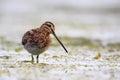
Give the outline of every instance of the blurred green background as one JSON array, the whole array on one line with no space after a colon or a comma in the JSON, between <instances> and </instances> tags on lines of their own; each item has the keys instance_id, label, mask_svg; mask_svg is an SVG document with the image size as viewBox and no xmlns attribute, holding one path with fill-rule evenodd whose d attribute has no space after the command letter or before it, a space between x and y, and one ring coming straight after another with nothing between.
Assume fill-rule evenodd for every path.
<instances>
[{"instance_id":1,"label":"blurred green background","mask_svg":"<svg viewBox=\"0 0 120 80\"><path fill-rule=\"evenodd\" d=\"M22 35L29 29L38 27L43 23L46 21L50 21L54 23L56 27L56 33L60 36L75 37L83 37L91 39L98 39L102 41L103 41L104 44L111 42L120 42L120 34L119 36L120 29L119 25L120 25L120 1L118 0L74 0L75 1L69 0L51 0L53 1L45 0L0 0L0 36L4 36L5 37L9 40L16 41L20 43Z\"/></svg>"}]
</instances>

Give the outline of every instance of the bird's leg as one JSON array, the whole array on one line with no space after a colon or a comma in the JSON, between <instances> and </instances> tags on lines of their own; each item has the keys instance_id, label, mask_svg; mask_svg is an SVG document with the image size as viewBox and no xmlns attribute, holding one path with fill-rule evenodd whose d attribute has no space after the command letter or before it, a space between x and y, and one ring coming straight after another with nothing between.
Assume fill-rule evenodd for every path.
<instances>
[{"instance_id":1,"label":"bird's leg","mask_svg":"<svg viewBox=\"0 0 120 80\"><path fill-rule=\"evenodd\" d=\"M38 64L39 60L39 58L38 60L39 56L38 54L36 58Z\"/></svg>"},{"instance_id":2,"label":"bird's leg","mask_svg":"<svg viewBox=\"0 0 120 80\"><path fill-rule=\"evenodd\" d=\"M34 62L34 58L32 54L31 56L32 60L31 59L32 64Z\"/></svg>"}]
</instances>

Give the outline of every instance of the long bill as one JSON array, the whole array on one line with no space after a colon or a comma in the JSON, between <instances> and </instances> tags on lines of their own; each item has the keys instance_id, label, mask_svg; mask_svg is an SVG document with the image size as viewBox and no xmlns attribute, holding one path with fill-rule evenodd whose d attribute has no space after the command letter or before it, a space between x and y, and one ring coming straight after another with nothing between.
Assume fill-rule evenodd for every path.
<instances>
[{"instance_id":1,"label":"long bill","mask_svg":"<svg viewBox=\"0 0 120 80\"><path fill-rule=\"evenodd\" d=\"M57 40L67 53L68 53L68 52L64 45L63 44L58 38L53 30L52 31L54 36Z\"/></svg>"}]
</instances>

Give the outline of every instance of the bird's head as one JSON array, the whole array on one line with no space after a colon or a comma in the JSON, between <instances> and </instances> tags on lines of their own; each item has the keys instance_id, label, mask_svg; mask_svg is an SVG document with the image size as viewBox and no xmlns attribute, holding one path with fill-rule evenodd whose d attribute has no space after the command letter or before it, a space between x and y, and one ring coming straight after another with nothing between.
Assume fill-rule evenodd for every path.
<instances>
[{"instance_id":1,"label":"bird's head","mask_svg":"<svg viewBox=\"0 0 120 80\"><path fill-rule=\"evenodd\" d=\"M43 29L46 30L49 34L53 34L54 36L64 49L68 54L68 51L67 50L62 43L58 38L55 33L55 27L53 23L49 21L46 21L46 22L42 24L41 28L45 28Z\"/></svg>"},{"instance_id":2,"label":"bird's head","mask_svg":"<svg viewBox=\"0 0 120 80\"><path fill-rule=\"evenodd\" d=\"M55 30L54 24L52 22L48 21L46 21L46 22L42 24L43 28L48 32L51 34L54 34Z\"/></svg>"}]
</instances>

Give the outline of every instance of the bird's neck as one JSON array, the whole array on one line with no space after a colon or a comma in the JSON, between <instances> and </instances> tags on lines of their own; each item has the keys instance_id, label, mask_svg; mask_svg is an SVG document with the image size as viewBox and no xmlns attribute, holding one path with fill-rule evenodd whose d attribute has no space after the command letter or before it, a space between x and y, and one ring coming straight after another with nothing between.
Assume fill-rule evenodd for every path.
<instances>
[{"instance_id":1,"label":"bird's neck","mask_svg":"<svg viewBox=\"0 0 120 80\"><path fill-rule=\"evenodd\" d=\"M40 33L45 36L49 36L51 34L48 32L49 31L44 28L40 28Z\"/></svg>"}]
</instances>

